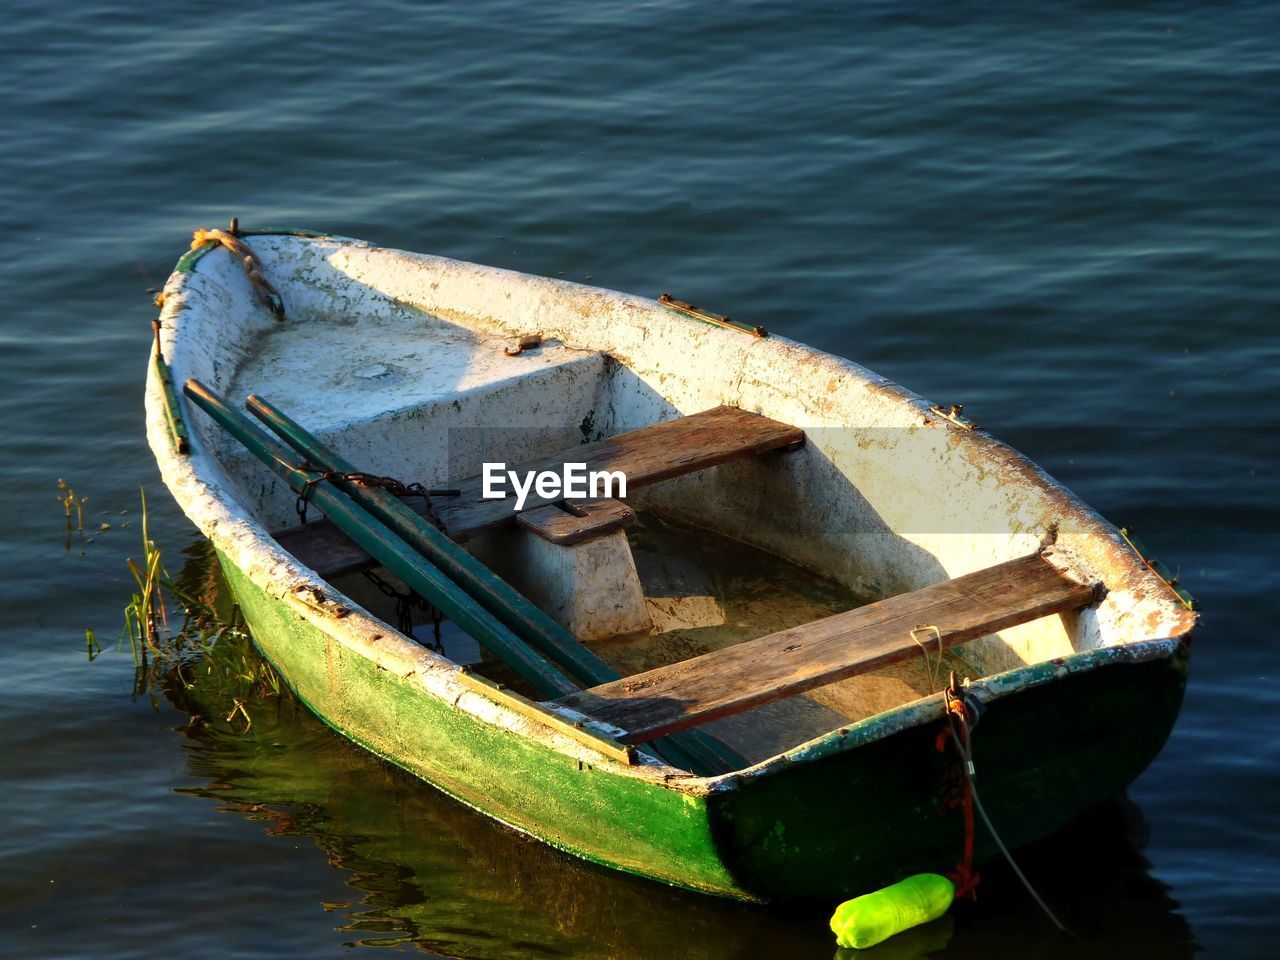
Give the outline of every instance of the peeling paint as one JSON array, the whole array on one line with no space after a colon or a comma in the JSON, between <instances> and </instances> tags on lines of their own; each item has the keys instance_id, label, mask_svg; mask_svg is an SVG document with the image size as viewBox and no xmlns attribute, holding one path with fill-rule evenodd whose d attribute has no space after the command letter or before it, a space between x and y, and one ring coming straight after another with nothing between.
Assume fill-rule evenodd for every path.
<instances>
[{"instance_id":1,"label":"peeling paint","mask_svg":"<svg viewBox=\"0 0 1280 960\"><path fill-rule=\"evenodd\" d=\"M986 701L1032 693L1059 678L1117 665L1182 658L1195 618L1110 525L1035 465L986 433L930 418L930 402L855 364L779 337L745 338L675 314L649 299L338 238L279 235L250 240L287 304L290 320L280 325L254 298L242 271L225 250L185 256L163 290L161 345L177 384L195 376L235 399L252 389L263 393L362 468L442 486L485 456L516 462L588 437L613 434L726 402L804 427L810 440L802 450L708 470L649 488L635 502L727 534L880 596L909 591L1027 553L1056 525L1055 559L1079 579L1106 583L1106 600L1075 618L1048 618L969 644L966 655L988 668L969 688ZM561 756L584 776L669 792L706 817L705 802L762 784L939 719L937 698L897 706L732 775L696 778L644 756L635 766L618 762L516 709L507 694L466 684L455 665L398 633L292 559L266 532L291 516L293 497L187 406L183 412L191 433L191 456L178 456L167 428L155 365L148 362L147 433L169 490L231 568L266 596L282 601L299 588L322 590L333 606L289 604L298 621L328 636L325 661L338 690L348 657L376 665L429 701L461 712L476 724ZM545 346L514 361L501 353L510 336L540 333ZM687 884L746 897L749 892L724 879ZM596 860L578 841L543 837ZM486 811L536 834L512 812Z\"/></svg>"}]
</instances>

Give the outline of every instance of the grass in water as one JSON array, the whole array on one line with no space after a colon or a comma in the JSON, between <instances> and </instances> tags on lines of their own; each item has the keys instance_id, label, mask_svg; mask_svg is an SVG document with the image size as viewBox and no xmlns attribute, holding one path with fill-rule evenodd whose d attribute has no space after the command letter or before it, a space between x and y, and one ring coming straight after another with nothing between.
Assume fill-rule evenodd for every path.
<instances>
[{"instance_id":1,"label":"grass in water","mask_svg":"<svg viewBox=\"0 0 1280 960\"><path fill-rule=\"evenodd\" d=\"M206 542L191 552L178 578L172 578L165 567L161 549L150 535L145 491L141 491L142 511L141 521L142 549L140 557L125 559L135 587L123 613L124 622L118 646L122 651L127 641L135 667L134 696L148 695L158 707L157 693L161 693L181 710L222 720L246 732L253 725L249 705L261 701L286 699L288 694L275 670L254 649L246 626L225 585L216 558ZM85 632L90 661L101 653L101 646L91 630Z\"/></svg>"},{"instance_id":2,"label":"grass in water","mask_svg":"<svg viewBox=\"0 0 1280 960\"><path fill-rule=\"evenodd\" d=\"M88 501L88 497L78 497L72 487L66 483L64 479L58 478L58 498L64 507L65 513L65 536L64 549L69 551L71 547L73 536L79 536L83 541L84 525L84 506ZM76 521L73 527L73 513Z\"/></svg>"}]
</instances>

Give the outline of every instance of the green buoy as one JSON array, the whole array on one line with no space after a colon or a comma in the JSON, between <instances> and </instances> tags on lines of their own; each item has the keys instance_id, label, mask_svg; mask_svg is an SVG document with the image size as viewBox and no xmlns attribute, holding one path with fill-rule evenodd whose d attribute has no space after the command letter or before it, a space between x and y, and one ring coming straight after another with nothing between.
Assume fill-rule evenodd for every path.
<instances>
[{"instance_id":1,"label":"green buoy","mask_svg":"<svg viewBox=\"0 0 1280 960\"><path fill-rule=\"evenodd\" d=\"M908 877L890 886L839 904L829 923L840 947L868 948L910 928L929 922L945 914L954 900L955 886L951 880L938 874L925 873Z\"/></svg>"}]
</instances>

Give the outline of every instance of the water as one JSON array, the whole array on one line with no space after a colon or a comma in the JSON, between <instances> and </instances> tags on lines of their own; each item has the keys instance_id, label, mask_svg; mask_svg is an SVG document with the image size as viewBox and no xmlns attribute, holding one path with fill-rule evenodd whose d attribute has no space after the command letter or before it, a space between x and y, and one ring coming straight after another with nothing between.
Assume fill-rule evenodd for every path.
<instances>
[{"instance_id":1,"label":"water","mask_svg":"<svg viewBox=\"0 0 1280 960\"><path fill-rule=\"evenodd\" d=\"M6 147L0 153L0 384L4 448L0 726L0 955L58 957L350 955L354 943L391 938L391 949L471 956L831 956L822 910L764 911L690 896L583 866L493 826L349 747L286 705L239 737L225 723L189 728L185 712L132 697L128 653L85 664L84 629L113 636L130 589L122 559L137 554L138 486L148 489L154 529L174 564L195 535L164 492L143 439L141 390L152 310L145 288L160 284L193 228L226 222L298 225L641 293L671 292L856 359L1011 438L1113 520L1134 525L1205 605L1185 711L1166 750L1119 806L1024 856L1044 893L1080 932L1118 956L1259 956L1275 942L1280 750L1275 736L1276 508L1280 214L1280 17L1272 3L1042 6L1004 14L976 4L520 4L190 4L165 9L96 0L54 7L11 3L0 42ZM992 866L981 903L894 955L1077 956L1082 948L1053 934L1006 872ZM89 542L64 549L58 477L87 497Z\"/></svg>"}]
</instances>

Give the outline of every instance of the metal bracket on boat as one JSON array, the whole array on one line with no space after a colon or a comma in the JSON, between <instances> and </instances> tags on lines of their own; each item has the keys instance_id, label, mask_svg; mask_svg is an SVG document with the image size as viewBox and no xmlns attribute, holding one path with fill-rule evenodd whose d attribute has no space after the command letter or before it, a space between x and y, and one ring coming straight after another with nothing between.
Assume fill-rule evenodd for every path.
<instances>
[{"instance_id":1,"label":"metal bracket on boat","mask_svg":"<svg viewBox=\"0 0 1280 960\"><path fill-rule=\"evenodd\" d=\"M307 584L300 584L292 589L285 595L286 599L301 605L313 612L335 619L342 619L350 614L350 608L327 597L321 589Z\"/></svg>"},{"instance_id":2,"label":"metal bracket on boat","mask_svg":"<svg viewBox=\"0 0 1280 960\"><path fill-rule=\"evenodd\" d=\"M1170 588L1187 610L1197 612L1198 606L1192 594L1181 586L1180 580L1160 561L1149 556L1145 546L1134 536L1129 528L1123 527L1118 530L1121 535L1146 566Z\"/></svg>"},{"instance_id":3,"label":"metal bracket on boat","mask_svg":"<svg viewBox=\"0 0 1280 960\"><path fill-rule=\"evenodd\" d=\"M189 438L185 424L180 415L176 393L171 373L164 359L161 347L160 333L161 323L155 318L152 322L155 336L155 364L162 391L162 395L170 436L178 452L185 455L190 452Z\"/></svg>"},{"instance_id":4,"label":"metal bracket on boat","mask_svg":"<svg viewBox=\"0 0 1280 960\"><path fill-rule=\"evenodd\" d=\"M763 338L769 335L767 330L761 326L748 324L733 320L729 317L712 313L702 310L696 306L676 299L669 293L664 293L659 298L659 302L681 313L709 324Z\"/></svg>"},{"instance_id":5,"label":"metal bracket on boat","mask_svg":"<svg viewBox=\"0 0 1280 960\"><path fill-rule=\"evenodd\" d=\"M967 431L973 431L979 425L963 415L964 406L960 404L953 404L944 409L941 405L935 404L929 408L929 413L958 427Z\"/></svg>"}]
</instances>

